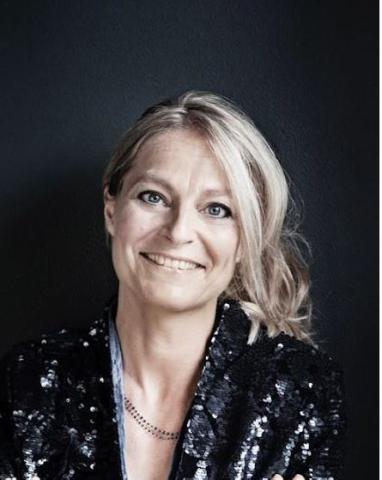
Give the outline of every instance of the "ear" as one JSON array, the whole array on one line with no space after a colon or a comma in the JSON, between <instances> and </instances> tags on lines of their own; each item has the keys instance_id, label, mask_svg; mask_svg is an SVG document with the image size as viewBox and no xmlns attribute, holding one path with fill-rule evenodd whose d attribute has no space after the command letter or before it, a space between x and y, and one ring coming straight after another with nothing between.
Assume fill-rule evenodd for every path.
<instances>
[{"instance_id":1,"label":"ear","mask_svg":"<svg viewBox=\"0 0 382 480\"><path fill-rule=\"evenodd\" d=\"M104 189L103 197L104 201L104 219L106 228L109 234L113 237L115 230L115 201L116 203L115 197L111 196L108 191L108 185Z\"/></svg>"}]
</instances>

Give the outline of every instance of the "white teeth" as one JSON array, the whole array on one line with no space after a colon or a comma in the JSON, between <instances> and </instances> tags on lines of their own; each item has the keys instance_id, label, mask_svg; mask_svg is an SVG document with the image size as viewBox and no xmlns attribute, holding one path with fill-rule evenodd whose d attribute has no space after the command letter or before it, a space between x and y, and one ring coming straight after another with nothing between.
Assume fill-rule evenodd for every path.
<instances>
[{"instance_id":1,"label":"white teeth","mask_svg":"<svg viewBox=\"0 0 382 480\"><path fill-rule=\"evenodd\" d=\"M197 264L184 261L180 260L174 260L167 257L161 256L163 255L150 254L146 253L147 257L148 257L156 263L163 266L176 269L185 270L191 270L199 267Z\"/></svg>"}]
</instances>

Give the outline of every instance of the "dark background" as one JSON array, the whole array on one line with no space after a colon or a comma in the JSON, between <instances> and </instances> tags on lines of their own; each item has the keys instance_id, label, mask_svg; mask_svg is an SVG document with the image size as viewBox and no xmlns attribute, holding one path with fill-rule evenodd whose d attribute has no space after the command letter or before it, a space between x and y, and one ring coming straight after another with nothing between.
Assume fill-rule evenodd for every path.
<instances>
[{"instance_id":1,"label":"dark background","mask_svg":"<svg viewBox=\"0 0 382 480\"><path fill-rule=\"evenodd\" d=\"M345 369L349 418L347 480L378 477L378 415L377 411L378 337L378 238L378 136L378 2L282 0L240 1L119 1L1 1L1 109L1 166L0 185L1 251L1 354L17 342L65 327L85 325L99 315L116 286L104 241L101 186L102 171L117 140L144 108L163 98L190 89L211 90L232 98L249 114L272 145L305 204L303 232L312 245L315 260L312 269L315 326L322 347L338 359Z\"/></svg>"}]
</instances>

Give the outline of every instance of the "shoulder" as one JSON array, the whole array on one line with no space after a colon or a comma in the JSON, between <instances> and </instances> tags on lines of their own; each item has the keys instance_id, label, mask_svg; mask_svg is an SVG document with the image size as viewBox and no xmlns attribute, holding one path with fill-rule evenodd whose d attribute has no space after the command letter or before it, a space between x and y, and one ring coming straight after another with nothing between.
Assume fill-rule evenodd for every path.
<instances>
[{"instance_id":1,"label":"shoulder","mask_svg":"<svg viewBox=\"0 0 382 480\"><path fill-rule=\"evenodd\" d=\"M267 346L270 355L285 360L304 366L308 363L310 367L314 369L319 368L341 368L339 363L334 356L321 347L313 345L307 342L300 340L295 337L282 333L281 333L276 336L271 338L263 334L259 341Z\"/></svg>"},{"instance_id":2,"label":"shoulder","mask_svg":"<svg viewBox=\"0 0 382 480\"><path fill-rule=\"evenodd\" d=\"M326 392L331 388L343 389L343 369L337 360L323 349L284 333L280 333L274 337L270 337L265 326L261 324L259 333L254 343L248 345L248 341L251 325L251 320L238 301L230 300L223 305L223 319L219 342L219 355L215 355L224 369L233 368L237 380L248 386L252 384L257 388L260 384L269 386L281 384L292 392L301 391L307 392L313 390L319 394L321 390Z\"/></svg>"},{"instance_id":3,"label":"shoulder","mask_svg":"<svg viewBox=\"0 0 382 480\"><path fill-rule=\"evenodd\" d=\"M294 391L298 393L303 392L309 392L313 395L317 395L321 398L342 398L344 394L344 374L342 366L336 358L324 350L283 333L271 338L264 333L253 346L250 356L255 356L261 363L268 376Z\"/></svg>"},{"instance_id":4,"label":"shoulder","mask_svg":"<svg viewBox=\"0 0 382 480\"><path fill-rule=\"evenodd\" d=\"M79 368L98 356L101 348L105 346L108 339L107 324L102 318L85 327L66 329L48 333L44 333L32 340L24 341L18 343L12 346L8 351L4 353L0 359L0 374L5 374L9 377L18 376L30 376L35 372L43 370L48 372L49 368L57 370L64 366L68 367L74 364Z\"/></svg>"},{"instance_id":5,"label":"shoulder","mask_svg":"<svg viewBox=\"0 0 382 480\"><path fill-rule=\"evenodd\" d=\"M275 359L294 367L296 371L308 372L312 375L320 373L334 375L342 373L342 367L336 358L321 347L315 346L283 333L277 336L268 340L273 355Z\"/></svg>"}]
</instances>

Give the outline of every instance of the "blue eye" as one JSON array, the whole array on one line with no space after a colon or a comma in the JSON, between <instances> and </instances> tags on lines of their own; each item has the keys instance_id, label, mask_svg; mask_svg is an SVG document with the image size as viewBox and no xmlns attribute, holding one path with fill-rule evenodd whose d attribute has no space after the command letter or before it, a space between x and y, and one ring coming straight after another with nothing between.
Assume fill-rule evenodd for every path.
<instances>
[{"instance_id":1,"label":"blue eye","mask_svg":"<svg viewBox=\"0 0 382 480\"><path fill-rule=\"evenodd\" d=\"M142 200L146 203L153 204L155 205L158 204L158 201L153 200L155 201L145 200L144 197L146 195L147 195L147 199L151 198L152 200L154 196L154 198L161 199L163 200L163 198L158 192L149 190L147 191L141 192L138 196L138 198Z\"/></svg>"},{"instance_id":2,"label":"blue eye","mask_svg":"<svg viewBox=\"0 0 382 480\"><path fill-rule=\"evenodd\" d=\"M212 216L218 218L227 218L232 216L232 213L230 209L226 206L222 204L217 203L213 203L208 206L208 209L214 209L215 214L217 211L218 215L213 214ZM224 212L225 210L226 214L223 216L219 216L219 210Z\"/></svg>"},{"instance_id":3,"label":"blue eye","mask_svg":"<svg viewBox=\"0 0 382 480\"><path fill-rule=\"evenodd\" d=\"M159 205L161 201L166 203L162 195L155 191L150 190L146 190L138 194L137 198L138 198L145 203L153 205ZM232 213L230 209L226 206L222 204L218 203L212 203L206 208L209 209L212 217L219 218L224 219L222 218L227 218L232 217ZM223 213L223 215L220 214Z\"/></svg>"}]
</instances>

